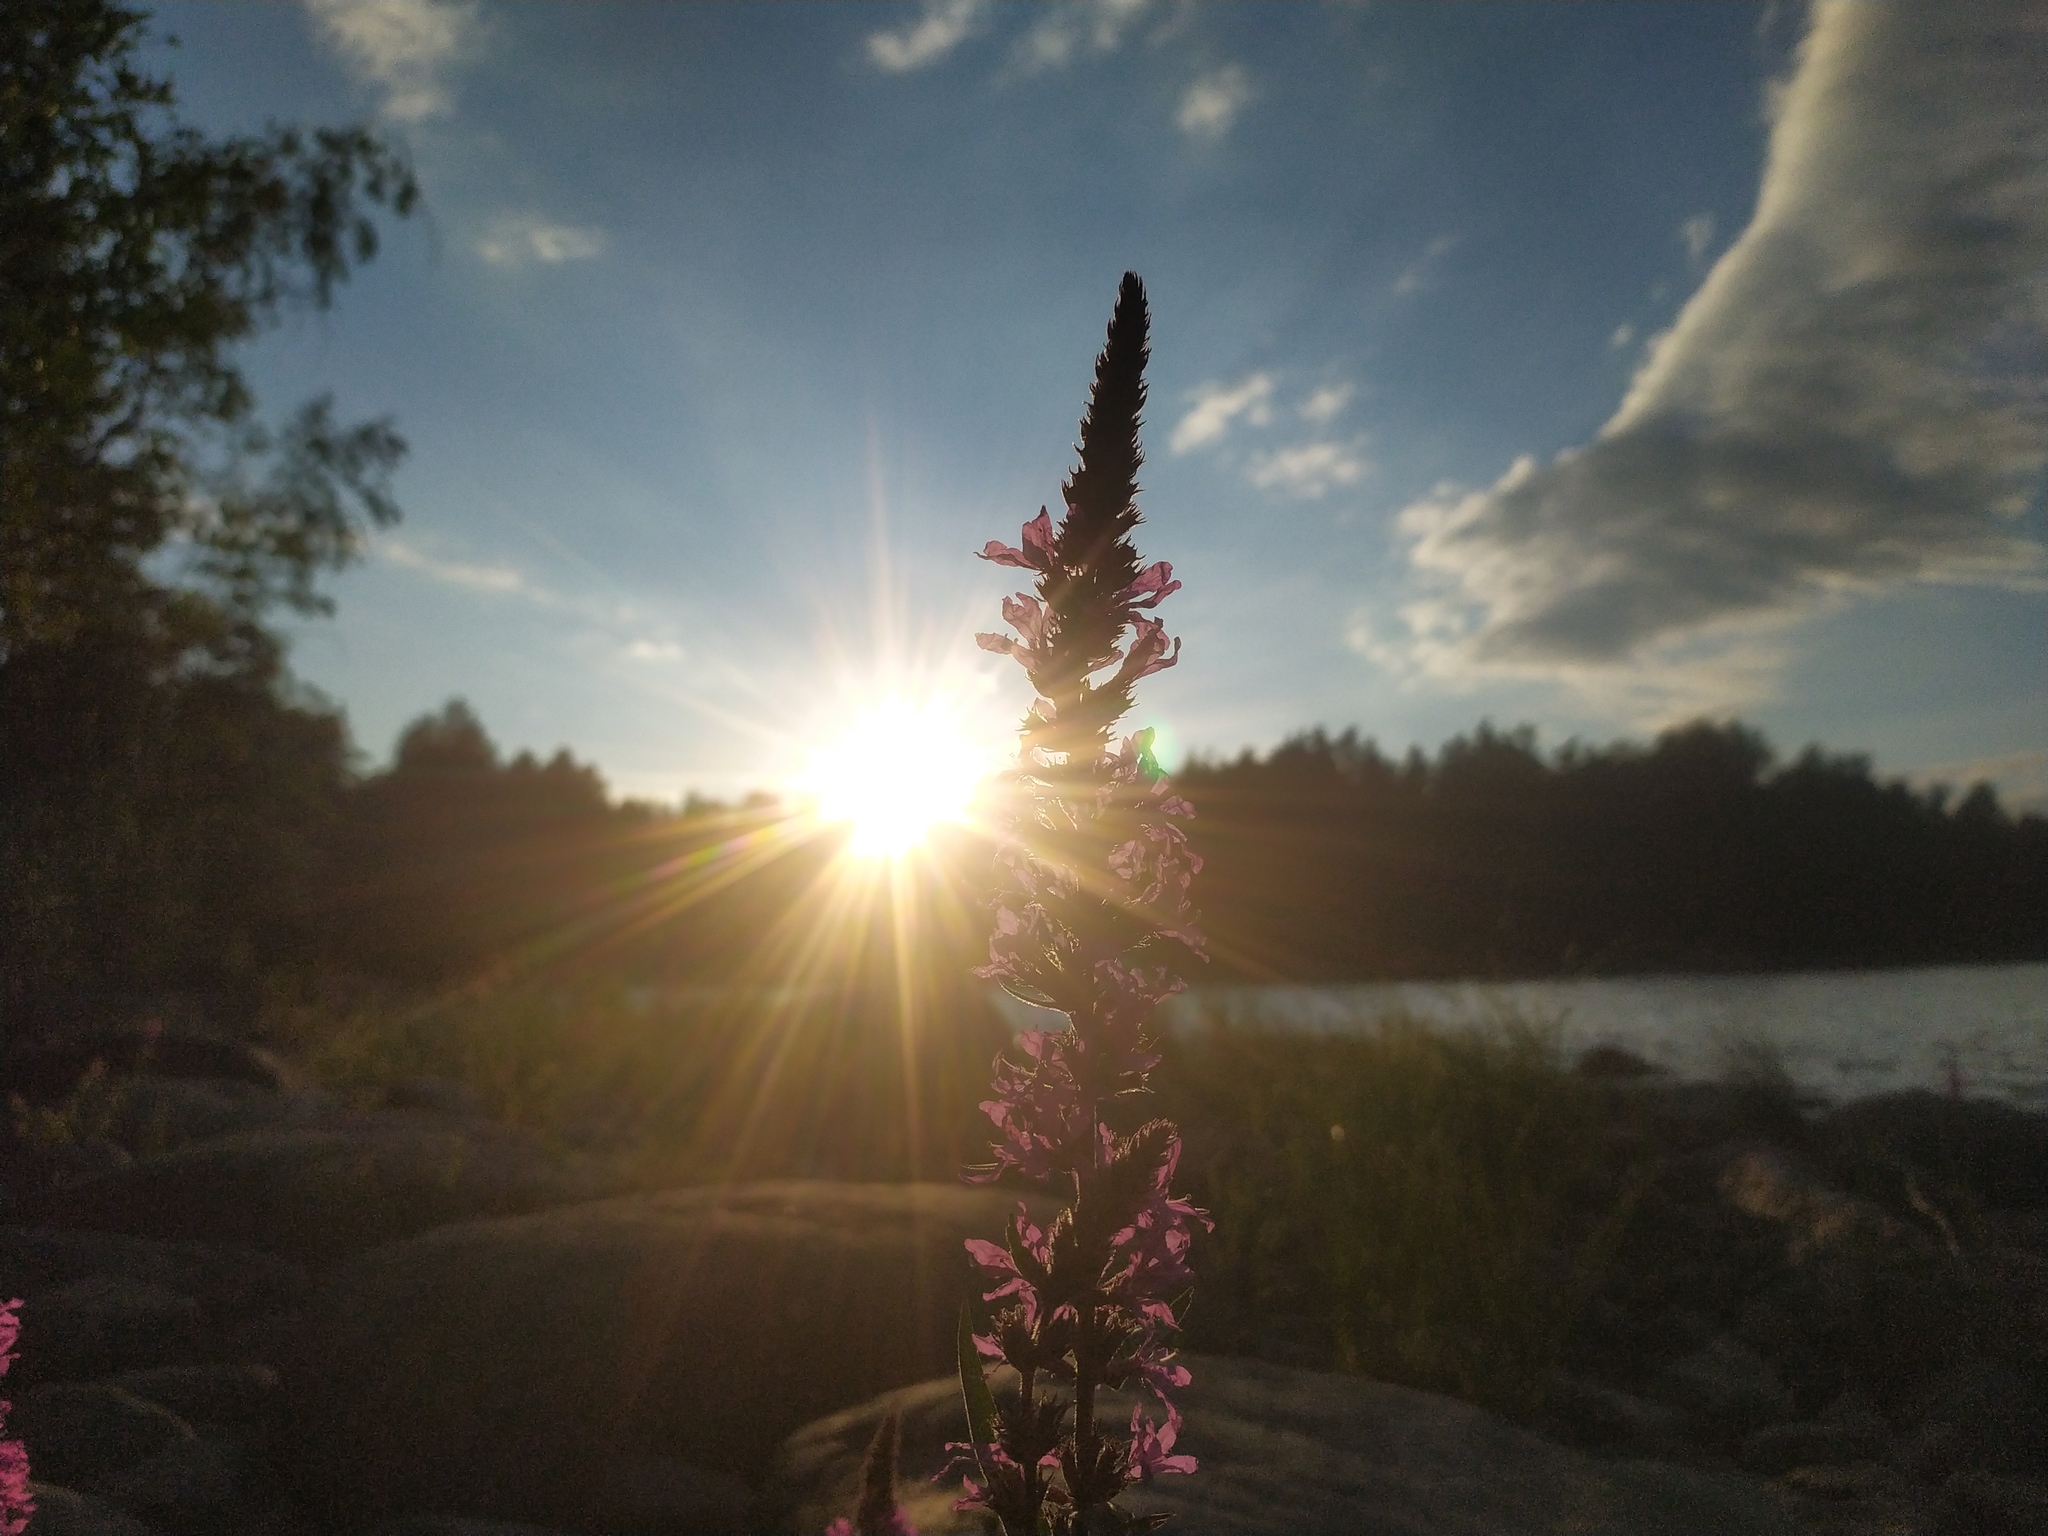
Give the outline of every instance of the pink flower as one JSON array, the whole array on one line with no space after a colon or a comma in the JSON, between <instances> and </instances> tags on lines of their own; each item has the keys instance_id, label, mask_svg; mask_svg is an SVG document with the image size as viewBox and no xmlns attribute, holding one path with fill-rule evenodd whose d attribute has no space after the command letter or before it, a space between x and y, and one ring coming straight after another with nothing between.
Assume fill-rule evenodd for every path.
<instances>
[{"instance_id":1,"label":"pink flower","mask_svg":"<svg viewBox=\"0 0 2048 1536\"><path fill-rule=\"evenodd\" d=\"M996 564L1037 570L1048 574L1053 566L1052 542L1053 538L1052 522L1046 509L1042 507L1038 517L1022 526L1022 548L1014 548L993 540L987 542L979 557Z\"/></svg>"},{"instance_id":2,"label":"pink flower","mask_svg":"<svg viewBox=\"0 0 2048 1536\"><path fill-rule=\"evenodd\" d=\"M29 1489L29 1463L25 1448L20 1440L0 1440L0 1536L22 1536L35 1509ZM19 1298L0 1303L0 1376L4 1376L17 1358L13 1348L19 1337L18 1311L23 1304ZM12 1404L0 1399L0 1429L4 1425Z\"/></svg>"},{"instance_id":3,"label":"pink flower","mask_svg":"<svg viewBox=\"0 0 2048 1536\"><path fill-rule=\"evenodd\" d=\"M1179 1413L1168 1405L1164 1425L1156 1425L1146 1416L1142 1403L1134 1408L1131 1422L1130 1475L1133 1479L1148 1482L1159 1472L1188 1474L1197 1471L1198 1464L1194 1456L1170 1454L1182 1423Z\"/></svg>"},{"instance_id":4,"label":"pink flower","mask_svg":"<svg viewBox=\"0 0 2048 1536\"><path fill-rule=\"evenodd\" d=\"M1153 608L1166 597L1181 588L1182 583L1172 578L1171 562L1160 561L1142 571L1135 582L1118 594L1118 600L1133 608Z\"/></svg>"}]
</instances>

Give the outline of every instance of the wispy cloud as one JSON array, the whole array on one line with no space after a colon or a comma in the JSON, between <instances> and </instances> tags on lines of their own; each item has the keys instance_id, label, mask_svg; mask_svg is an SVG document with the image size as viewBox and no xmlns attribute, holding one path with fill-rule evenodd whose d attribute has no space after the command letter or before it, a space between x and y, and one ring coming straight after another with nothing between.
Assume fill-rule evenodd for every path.
<instances>
[{"instance_id":1,"label":"wispy cloud","mask_svg":"<svg viewBox=\"0 0 2048 1536\"><path fill-rule=\"evenodd\" d=\"M1310 394L1296 409L1303 419L1316 424L1328 424L1346 409L1355 393L1354 385L1347 384L1323 385Z\"/></svg>"},{"instance_id":2,"label":"wispy cloud","mask_svg":"<svg viewBox=\"0 0 2048 1536\"><path fill-rule=\"evenodd\" d=\"M475 246L478 256L492 265L513 266L536 262L550 265L594 258L603 252L605 239L603 231L594 227L565 225L526 215L505 215L491 221Z\"/></svg>"},{"instance_id":3,"label":"wispy cloud","mask_svg":"<svg viewBox=\"0 0 2048 1536\"><path fill-rule=\"evenodd\" d=\"M434 558L399 538L382 538L375 545L377 555L390 564L416 572L438 583L473 591L532 597L550 595L534 585L517 569L503 565L471 563Z\"/></svg>"},{"instance_id":4,"label":"wispy cloud","mask_svg":"<svg viewBox=\"0 0 2048 1536\"><path fill-rule=\"evenodd\" d=\"M1678 239L1685 246L1690 263L1699 264L1712 244L1716 229L1716 218L1711 212L1704 212L1682 220L1678 230Z\"/></svg>"},{"instance_id":5,"label":"wispy cloud","mask_svg":"<svg viewBox=\"0 0 2048 1536\"><path fill-rule=\"evenodd\" d=\"M641 638L632 641L623 648L623 655L630 660L647 663L675 663L685 659L686 653L681 645L673 641L658 641Z\"/></svg>"},{"instance_id":6,"label":"wispy cloud","mask_svg":"<svg viewBox=\"0 0 2048 1536\"><path fill-rule=\"evenodd\" d=\"M1201 77L1188 86L1182 97L1176 117L1177 124L1184 133L1199 140L1216 141L1227 135L1242 110L1251 101L1251 89L1245 72L1240 66L1230 65Z\"/></svg>"},{"instance_id":7,"label":"wispy cloud","mask_svg":"<svg viewBox=\"0 0 2048 1536\"><path fill-rule=\"evenodd\" d=\"M1301 499L1320 499L1332 489L1359 484L1371 467L1355 447L1321 440L1280 449L1254 457L1246 476L1255 487L1283 492Z\"/></svg>"},{"instance_id":8,"label":"wispy cloud","mask_svg":"<svg viewBox=\"0 0 2048 1536\"><path fill-rule=\"evenodd\" d=\"M925 68L944 58L979 26L986 0L926 0L917 19L897 29L872 33L866 40L867 55L872 65L888 73L905 73Z\"/></svg>"},{"instance_id":9,"label":"wispy cloud","mask_svg":"<svg viewBox=\"0 0 2048 1536\"><path fill-rule=\"evenodd\" d=\"M1434 670L1547 676L1591 692L1669 685L1674 694L1767 688L1776 629L1861 594L1921 581L2041 585L2048 559L2016 526L2048 453L2048 116L2038 86L2048 75L2048 37L2021 0L1963 6L1871 6L1822 0L1777 113L1756 215L1663 336L1654 338L1621 406L1593 441L1542 464L1524 457L1486 491L1441 490L1400 515L1414 570L1438 594L1412 641Z\"/></svg>"},{"instance_id":10,"label":"wispy cloud","mask_svg":"<svg viewBox=\"0 0 2048 1536\"><path fill-rule=\"evenodd\" d=\"M1270 423L1274 378L1269 372L1255 372L1236 384L1206 383L1189 394L1194 404L1175 427L1168 441L1171 453L1181 454L1221 441L1239 416L1258 427Z\"/></svg>"},{"instance_id":11,"label":"wispy cloud","mask_svg":"<svg viewBox=\"0 0 2048 1536\"><path fill-rule=\"evenodd\" d=\"M1028 72L1065 68L1084 52L1107 53L1116 49L1147 8L1148 0L1083 0L1050 8L1019 42L1016 53L1018 62Z\"/></svg>"},{"instance_id":12,"label":"wispy cloud","mask_svg":"<svg viewBox=\"0 0 2048 1536\"><path fill-rule=\"evenodd\" d=\"M342 56L351 73L384 91L383 115L401 122L415 122L450 113L454 101L443 76L447 68L473 51L481 29L474 0L305 0L322 38Z\"/></svg>"},{"instance_id":13,"label":"wispy cloud","mask_svg":"<svg viewBox=\"0 0 2048 1536\"><path fill-rule=\"evenodd\" d=\"M1624 322L1616 327L1609 338L1608 345L1610 349L1618 351L1626 349L1634 340L1636 332L1633 324Z\"/></svg>"},{"instance_id":14,"label":"wispy cloud","mask_svg":"<svg viewBox=\"0 0 2048 1536\"><path fill-rule=\"evenodd\" d=\"M1433 238L1418 257L1396 277L1392 290L1396 295L1405 296L1418 292L1431 285L1435 269L1441 261L1458 243L1458 237L1446 234Z\"/></svg>"}]
</instances>

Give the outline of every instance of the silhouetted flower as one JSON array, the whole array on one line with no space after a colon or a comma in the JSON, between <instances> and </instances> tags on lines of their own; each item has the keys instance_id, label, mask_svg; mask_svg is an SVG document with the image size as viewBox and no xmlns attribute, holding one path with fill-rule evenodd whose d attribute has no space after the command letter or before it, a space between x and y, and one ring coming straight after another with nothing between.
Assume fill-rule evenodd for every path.
<instances>
[{"instance_id":1,"label":"silhouetted flower","mask_svg":"<svg viewBox=\"0 0 2048 1536\"><path fill-rule=\"evenodd\" d=\"M965 1492L956 1509L991 1512L1012 1536L1049 1529L1057 1536L1135 1528L1112 1503L1129 1483L1196 1468L1194 1458L1174 1450L1182 1419L1168 1397L1190 1380L1173 1351L1194 1229L1209 1219L1169 1189L1180 1158L1178 1130L1158 1119L1123 1137L1104 1121L1105 1105L1141 1094L1158 1056L1150 1032L1158 1004L1184 987L1176 965L1205 951L1189 896L1201 863L1181 824L1194 814L1154 761L1151 730L1115 736L1136 682L1177 663L1180 646L1148 612L1180 587L1167 561L1141 566L1129 536L1139 520L1135 504L1147 321L1142 284L1126 273L1081 428L1080 465L1063 487L1067 514L1056 528L1043 508L1014 547L991 540L981 558L1037 574L1036 591L1004 598L1001 612L1017 636L979 634L981 647L1017 659L1035 688L1005 806L988 963L977 971L1027 1002L1067 1014L1065 1029L1023 1033L993 1067L993 1097L981 1105L998 1132L991 1163L967 1171L971 1180L1017 1179L1065 1197L1067 1206L1041 1228L1021 1202L1001 1241L967 1241L995 1316L984 1332L963 1328L963 1385L981 1442L951 1445ZM1098 1422L1097 1390L1134 1384L1152 1394L1163 1420L1140 1405L1125 1437ZM991 1405L978 1375L984 1362L1009 1364L1020 1377L1015 1399ZM1071 1384L1070 1397L1044 1387L1047 1377Z\"/></svg>"}]
</instances>

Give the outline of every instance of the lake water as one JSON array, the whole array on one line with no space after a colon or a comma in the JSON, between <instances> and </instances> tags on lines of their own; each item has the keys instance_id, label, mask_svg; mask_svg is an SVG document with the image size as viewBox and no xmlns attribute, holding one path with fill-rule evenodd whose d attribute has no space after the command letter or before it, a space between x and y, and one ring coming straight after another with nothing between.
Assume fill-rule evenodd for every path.
<instances>
[{"instance_id":1,"label":"lake water","mask_svg":"<svg viewBox=\"0 0 2048 1536\"><path fill-rule=\"evenodd\" d=\"M1362 1028L1393 1012L1446 1027L1469 1027L1514 1018L1552 1026L1570 1053L1601 1043L1617 1044L1682 1077L1710 1077L1723 1070L1733 1041L1758 1041L1773 1047L1797 1084L1839 1099L1910 1087L1949 1088L1952 1069L1963 1091L2048 1110L2048 964L1758 975L1685 975L1499 983L1390 983L1344 986L1208 987L1172 1000L1163 1011L1172 1027L1190 1030L1213 1018L1248 1025L1334 1031ZM1039 1012L1007 999L1015 1021L1041 1027Z\"/></svg>"}]
</instances>

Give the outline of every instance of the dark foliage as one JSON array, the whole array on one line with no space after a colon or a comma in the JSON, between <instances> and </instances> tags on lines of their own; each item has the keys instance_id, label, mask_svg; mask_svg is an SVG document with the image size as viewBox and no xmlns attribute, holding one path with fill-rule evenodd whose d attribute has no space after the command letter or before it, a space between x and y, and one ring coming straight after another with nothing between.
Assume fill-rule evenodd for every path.
<instances>
[{"instance_id":1,"label":"dark foliage","mask_svg":"<svg viewBox=\"0 0 2048 1536\"><path fill-rule=\"evenodd\" d=\"M375 212L408 212L417 194L406 167L365 131L274 128L255 136L212 140L176 122L171 86L136 69L143 14L105 0L20 0L0 9L0 978L0 1033L104 1006L112 996L192 992L249 1003L263 976L306 949L324 840L346 790L346 744L340 719L294 691L264 616L278 604L319 612L318 576L355 555L365 524L396 517L387 482L404 446L387 422L339 425L327 400L307 404L283 430L262 426L232 350L295 302L324 307L354 266L376 252Z\"/></svg>"},{"instance_id":2,"label":"dark foliage","mask_svg":"<svg viewBox=\"0 0 2048 1536\"><path fill-rule=\"evenodd\" d=\"M1204 857L1204 907L1220 974L1307 980L1872 966L2037 959L2048 956L2048 819L2007 816L1988 787L1960 799L1876 780L1867 759L1808 750L1780 767L1762 736L1744 726L1697 723L1640 744L1538 752L1533 732L1485 728L1446 744L1437 756L1391 760L1354 733L1299 735L1265 757L1192 764L1180 779L1203 813L1195 829Z\"/></svg>"}]
</instances>

